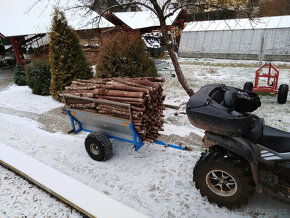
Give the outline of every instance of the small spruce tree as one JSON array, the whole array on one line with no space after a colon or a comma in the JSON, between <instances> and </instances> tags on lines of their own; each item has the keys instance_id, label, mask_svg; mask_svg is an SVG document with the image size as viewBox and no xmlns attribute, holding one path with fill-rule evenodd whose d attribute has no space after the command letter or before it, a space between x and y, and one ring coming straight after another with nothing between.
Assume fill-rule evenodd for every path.
<instances>
[{"instance_id":1,"label":"small spruce tree","mask_svg":"<svg viewBox=\"0 0 290 218\"><path fill-rule=\"evenodd\" d=\"M52 96L57 100L61 100L61 97L58 95L64 90L65 86L69 86L73 80L78 79L90 79L93 75L92 69L90 67L81 48L79 39L77 35L74 31L68 24L65 17L63 12L62 12L57 9L55 9L52 22L52 26L50 36L50 42L49 61L51 74L51 78L50 91Z\"/></svg>"},{"instance_id":2,"label":"small spruce tree","mask_svg":"<svg viewBox=\"0 0 290 218\"><path fill-rule=\"evenodd\" d=\"M15 70L14 79L15 84L19 85L20 86L25 86L26 84L26 77L25 73L22 68L20 64L18 63L17 62Z\"/></svg>"},{"instance_id":3,"label":"small spruce tree","mask_svg":"<svg viewBox=\"0 0 290 218\"><path fill-rule=\"evenodd\" d=\"M96 70L96 76L101 78L120 77L136 77L157 76L157 71L153 61L146 52L144 43L138 35L131 35L127 33L123 32L124 33L118 33L111 38L104 41L100 50L98 58L98 64Z\"/></svg>"},{"instance_id":4,"label":"small spruce tree","mask_svg":"<svg viewBox=\"0 0 290 218\"><path fill-rule=\"evenodd\" d=\"M49 63L47 59L37 59L32 61L29 65L27 65L25 69L27 85L32 89L32 93L34 94L41 95L49 95L50 93L49 89L51 80L50 72Z\"/></svg>"}]
</instances>

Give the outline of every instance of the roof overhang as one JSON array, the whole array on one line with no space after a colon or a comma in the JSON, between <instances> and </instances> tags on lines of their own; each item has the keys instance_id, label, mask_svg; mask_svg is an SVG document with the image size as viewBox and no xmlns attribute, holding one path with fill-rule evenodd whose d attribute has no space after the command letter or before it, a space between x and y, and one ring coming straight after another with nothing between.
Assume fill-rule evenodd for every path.
<instances>
[{"instance_id":1,"label":"roof overhang","mask_svg":"<svg viewBox=\"0 0 290 218\"><path fill-rule=\"evenodd\" d=\"M64 12L66 17L69 25L75 30L94 29L107 28L114 27L114 25L96 13L92 11L85 10L75 6L79 5L77 0L64 1L50 0L37 1L33 0L0 0L0 35L7 37L29 35L47 33L49 33L51 28L51 21L55 6Z\"/></svg>"},{"instance_id":2,"label":"roof overhang","mask_svg":"<svg viewBox=\"0 0 290 218\"><path fill-rule=\"evenodd\" d=\"M151 11L140 11L136 12L121 12L113 13L113 14L116 18L120 20L129 27L134 30L135 29L140 29L160 26L160 23L158 17ZM166 19L166 25L169 26L173 25L179 14L182 10L181 9L176 11L173 15Z\"/></svg>"},{"instance_id":3,"label":"roof overhang","mask_svg":"<svg viewBox=\"0 0 290 218\"><path fill-rule=\"evenodd\" d=\"M248 19L249 18L237 19L220 20L202 21L197 21L189 23L183 31L186 32L212 31L217 31L236 30L259 29L267 29L286 28L290 28L290 15L286 16L279 16L267 17Z\"/></svg>"}]
</instances>

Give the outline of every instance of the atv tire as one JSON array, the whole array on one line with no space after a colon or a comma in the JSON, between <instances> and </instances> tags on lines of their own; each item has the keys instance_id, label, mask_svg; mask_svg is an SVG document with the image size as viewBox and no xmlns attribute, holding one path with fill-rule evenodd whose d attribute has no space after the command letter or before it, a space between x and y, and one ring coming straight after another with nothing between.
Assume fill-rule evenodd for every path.
<instances>
[{"instance_id":1,"label":"atv tire","mask_svg":"<svg viewBox=\"0 0 290 218\"><path fill-rule=\"evenodd\" d=\"M98 161L104 161L109 159L112 155L112 145L108 137L105 135L101 133L97 132L92 132L86 137L85 142L85 147L87 152L92 159Z\"/></svg>"},{"instance_id":2,"label":"atv tire","mask_svg":"<svg viewBox=\"0 0 290 218\"><path fill-rule=\"evenodd\" d=\"M253 89L253 83L251 82L246 82L244 85L243 90L246 91L252 91Z\"/></svg>"},{"instance_id":3,"label":"atv tire","mask_svg":"<svg viewBox=\"0 0 290 218\"><path fill-rule=\"evenodd\" d=\"M279 88L277 100L279 104L284 104L287 100L288 90L289 88L287 84L281 84Z\"/></svg>"},{"instance_id":4,"label":"atv tire","mask_svg":"<svg viewBox=\"0 0 290 218\"><path fill-rule=\"evenodd\" d=\"M246 204L248 200L253 194L255 189L254 188L255 185L252 177L250 167L248 163L244 160L238 156L232 153L225 151L209 150L211 151L204 152L199 159L196 164L193 173L193 181L195 181L196 188L199 189L202 196L207 196L209 202L213 203L217 203L218 206L224 206L230 209L235 208L239 208L242 204Z\"/></svg>"}]
</instances>

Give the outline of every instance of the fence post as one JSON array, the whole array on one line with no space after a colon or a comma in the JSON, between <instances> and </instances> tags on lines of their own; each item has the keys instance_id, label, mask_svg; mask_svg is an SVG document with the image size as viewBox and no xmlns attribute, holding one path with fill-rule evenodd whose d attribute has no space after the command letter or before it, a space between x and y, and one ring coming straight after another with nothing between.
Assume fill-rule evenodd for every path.
<instances>
[{"instance_id":1,"label":"fence post","mask_svg":"<svg viewBox=\"0 0 290 218\"><path fill-rule=\"evenodd\" d=\"M261 68L262 65L263 57L264 53L263 55L264 51L264 40L265 42L264 34L263 34L261 39L261 43L259 57L259 65Z\"/></svg>"}]
</instances>

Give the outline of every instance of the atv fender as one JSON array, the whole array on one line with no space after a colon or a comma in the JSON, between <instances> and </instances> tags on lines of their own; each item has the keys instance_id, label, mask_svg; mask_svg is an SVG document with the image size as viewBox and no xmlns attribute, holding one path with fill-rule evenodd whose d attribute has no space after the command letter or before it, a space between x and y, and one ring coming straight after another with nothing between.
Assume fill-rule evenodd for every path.
<instances>
[{"instance_id":1,"label":"atv fender","mask_svg":"<svg viewBox=\"0 0 290 218\"><path fill-rule=\"evenodd\" d=\"M236 154L242 157L251 164L257 164L258 162L256 157L255 152L251 145L250 145L248 141L241 137L230 137L224 136L209 132L206 131L203 140L203 145L206 149L213 146L218 145L226 149L231 151Z\"/></svg>"}]
</instances>

